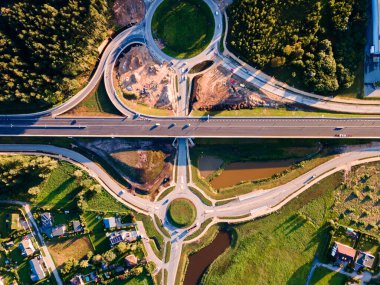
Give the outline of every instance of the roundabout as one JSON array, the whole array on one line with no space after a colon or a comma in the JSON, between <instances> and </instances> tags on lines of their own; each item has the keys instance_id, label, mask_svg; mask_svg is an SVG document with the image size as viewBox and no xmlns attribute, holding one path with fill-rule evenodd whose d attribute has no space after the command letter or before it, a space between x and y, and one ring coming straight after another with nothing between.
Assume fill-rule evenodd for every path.
<instances>
[{"instance_id":1,"label":"roundabout","mask_svg":"<svg viewBox=\"0 0 380 285\"><path fill-rule=\"evenodd\" d=\"M152 19L152 30L153 36L160 44L163 52L173 57L181 59L184 58L191 58L202 52L210 43L214 33L215 25L212 12L207 4L201 0L187 0L183 1L171 0L164 0L157 8Z\"/></svg>"},{"instance_id":2,"label":"roundabout","mask_svg":"<svg viewBox=\"0 0 380 285\"><path fill-rule=\"evenodd\" d=\"M193 203L189 200L184 198L177 198L170 203L167 209L167 218L170 223L174 226L178 228L185 228L191 226L194 222L196 218L197 214L196 208Z\"/></svg>"}]
</instances>

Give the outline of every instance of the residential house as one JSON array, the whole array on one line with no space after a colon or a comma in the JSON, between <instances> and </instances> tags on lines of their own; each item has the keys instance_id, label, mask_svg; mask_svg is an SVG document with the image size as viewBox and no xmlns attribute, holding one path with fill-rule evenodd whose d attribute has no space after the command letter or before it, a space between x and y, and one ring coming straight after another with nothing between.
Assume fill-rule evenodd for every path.
<instances>
[{"instance_id":1,"label":"residential house","mask_svg":"<svg viewBox=\"0 0 380 285\"><path fill-rule=\"evenodd\" d=\"M358 251L357 258L356 256L355 269L358 270L364 267L372 269L370 268L372 268L374 264L375 258L372 254L366 253L367 252Z\"/></svg>"},{"instance_id":2,"label":"residential house","mask_svg":"<svg viewBox=\"0 0 380 285\"><path fill-rule=\"evenodd\" d=\"M81 221L75 220L71 223L73 224L73 229L75 233L78 233L83 231L83 228L80 222Z\"/></svg>"},{"instance_id":3,"label":"residential house","mask_svg":"<svg viewBox=\"0 0 380 285\"><path fill-rule=\"evenodd\" d=\"M133 267L138 265L138 260L136 256L132 254L131 254L125 257L126 266L127 265L129 267Z\"/></svg>"},{"instance_id":4,"label":"residential house","mask_svg":"<svg viewBox=\"0 0 380 285\"><path fill-rule=\"evenodd\" d=\"M136 241L139 236L140 236L139 232L135 231L130 231L130 232L123 230L119 231L118 231L107 234L108 237L110 241L111 247L112 247L119 243L123 241L127 242L131 242Z\"/></svg>"},{"instance_id":5,"label":"residential house","mask_svg":"<svg viewBox=\"0 0 380 285\"><path fill-rule=\"evenodd\" d=\"M355 256L356 254L356 250L353 248L349 246L342 244L338 242L334 242L334 244L332 248L331 254L336 260L344 265L346 265L354 261Z\"/></svg>"},{"instance_id":6,"label":"residential house","mask_svg":"<svg viewBox=\"0 0 380 285\"><path fill-rule=\"evenodd\" d=\"M43 266L43 262L42 259L38 259L37 257L35 258L29 261L29 262L31 270L31 275L30 277L33 282L36 282L45 278L46 276Z\"/></svg>"},{"instance_id":7,"label":"residential house","mask_svg":"<svg viewBox=\"0 0 380 285\"><path fill-rule=\"evenodd\" d=\"M86 283L84 283L81 275L76 275L70 280L70 284L75 285L83 285Z\"/></svg>"},{"instance_id":8,"label":"residential house","mask_svg":"<svg viewBox=\"0 0 380 285\"><path fill-rule=\"evenodd\" d=\"M115 228L116 226L116 221L115 217L110 217L108 218L104 218L103 221L105 228L108 229Z\"/></svg>"},{"instance_id":9,"label":"residential house","mask_svg":"<svg viewBox=\"0 0 380 285\"><path fill-rule=\"evenodd\" d=\"M66 225L60 224L62 225L58 225L52 228L51 235L51 237L56 237L63 236L66 232Z\"/></svg>"},{"instance_id":10,"label":"residential house","mask_svg":"<svg viewBox=\"0 0 380 285\"><path fill-rule=\"evenodd\" d=\"M50 213L48 212L46 212L41 214L41 220L42 228L51 228L53 226L52 217Z\"/></svg>"},{"instance_id":11,"label":"residential house","mask_svg":"<svg viewBox=\"0 0 380 285\"><path fill-rule=\"evenodd\" d=\"M28 237L30 236L24 236L22 240L19 245L19 247L21 250L23 256L29 256L33 254L36 251L30 238Z\"/></svg>"}]
</instances>

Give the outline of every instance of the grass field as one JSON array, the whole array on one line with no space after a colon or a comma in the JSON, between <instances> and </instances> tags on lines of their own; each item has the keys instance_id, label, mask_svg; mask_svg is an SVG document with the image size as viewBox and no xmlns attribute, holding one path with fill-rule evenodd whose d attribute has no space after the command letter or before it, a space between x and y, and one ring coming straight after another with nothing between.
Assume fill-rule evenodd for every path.
<instances>
[{"instance_id":1,"label":"grass field","mask_svg":"<svg viewBox=\"0 0 380 285\"><path fill-rule=\"evenodd\" d=\"M152 29L154 36L158 38L164 43L165 47L163 51L169 55L179 58L188 58L193 57L203 51L212 39L214 31L215 25L213 14L206 3L200 0L186 0L182 1L170 0L165 0L156 10L152 20Z\"/></svg>"},{"instance_id":2,"label":"grass field","mask_svg":"<svg viewBox=\"0 0 380 285\"><path fill-rule=\"evenodd\" d=\"M64 263L70 258L74 258L77 260L79 260L86 256L87 253L94 250L88 237L84 236L82 237L77 237L69 239L63 240L49 241L47 244L49 251L52 256L57 267L59 267Z\"/></svg>"},{"instance_id":3,"label":"grass field","mask_svg":"<svg viewBox=\"0 0 380 285\"><path fill-rule=\"evenodd\" d=\"M167 215L169 220L171 224L177 227L187 227L189 226L195 221L196 217L196 209L192 202L186 199L180 198L172 201L169 206L168 209Z\"/></svg>"},{"instance_id":4,"label":"grass field","mask_svg":"<svg viewBox=\"0 0 380 285\"><path fill-rule=\"evenodd\" d=\"M311 280L310 285L342 285L346 284L347 277L346 276L336 272L331 271L323 267L317 267L314 272Z\"/></svg>"},{"instance_id":5,"label":"grass field","mask_svg":"<svg viewBox=\"0 0 380 285\"><path fill-rule=\"evenodd\" d=\"M211 266L208 273L201 284L238 284L304 284L308 274L314 255L318 251L321 258L325 255L329 239L329 229L326 222L333 214L329 211L334 202L334 191L340 184L343 178L342 173L336 173L323 180L275 213L267 217L235 227L237 235L237 242L230 250L228 255L224 255L217 259ZM251 276L255 276L254 281Z\"/></svg>"},{"instance_id":6,"label":"grass field","mask_svg":"<svg viewBox=\"0 0 380 285\"><path fill-rule=\"evenodd\" d=\"M337 118L346 117L375 117L378 115L366 115L343 113L336 113L324 111L307 111L301 110L293 111L282 108L275 109L273 108L256 108L254 109L226 110L220 111L205 111L193 110L190 115L196 117L200 117L209 115L212 116L223 117L221 116L230 117L237 117L266 116L270 117L271 116L294 117L339 117Z\"/></svg>"},{"instance_id":7,"label":"grass field","mask_svg":"<svg viewBox=\"0 0 380 285\"><path fill-rule=\"evenodd\" d=\"M106 92L103 77L97 86L84 100L71 110L64 115L87 116L117 116L121 115L120 113L114 106L110 100Z\"/></svg>"}]
</instances>

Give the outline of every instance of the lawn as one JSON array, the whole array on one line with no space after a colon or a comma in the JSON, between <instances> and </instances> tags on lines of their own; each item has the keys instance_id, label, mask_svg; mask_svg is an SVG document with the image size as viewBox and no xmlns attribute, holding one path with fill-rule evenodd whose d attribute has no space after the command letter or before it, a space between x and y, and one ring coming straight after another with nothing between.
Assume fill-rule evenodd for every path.
<instances>
[{"instance_id":1,"label":"lawn","mask_svg":"<svg viewBox=\"0 0 380 285\"><path fill-rule=\"evenodd\" d=\"M94 250L88 237L84 236L82 237L78 237L62 240L63 239L53 241L49 241L47 244L49 251L52 256L56 266L59 267L64 263L70 258L74 258L77 260L79 260L86 256L87 253Z\"/></svg>"},{"instance_id":2,"label":"lawn","mask_svg":"<svg viewBox=\"0 0 380 285\"><path fill-rule=\"evenodd\" d=\"M131 212L129 208L128 208L123 204L119 202L107 192L105 190L98 193L97 193L89 198L86 202L84 209L87 210L95 211L108 212L129 213Z\"/></svg>"},{"instance_id":3,"label":"lawn","mask_svg":"<svg viewBox=\"0 0 380 285\"><path fill-rule=\"evenodd\" d=\"M329 229L326 222L332 215L330 208L334 202L334 191L340 184L343 178L342 173L336 173L313 186L307 191L275 213L267 217L235 227L237 235L237 244L233 246L228 255L223 255L212 264L202 284L234 284L238 283L247 284L304 284L314 257L317 251L320 257L326 256L329 239ZM255 276L254 283L251 276Z\"/></svg>"},{"instance_id":4,"label":"lawn","mask_svg":"<svg viewBox=\"0 0 380 285\"><path fill-rule=\"evenodd\" d=\"M152 20L152 27L153 35L162 41L165 46L163 51L171 56L179 58L187 58L194 57L205 49L210 42L213 36L215 25L213 14L208 5L201 0L186 0L182 1L172 0L165 0L157 8Z\"/></svg>"},{"instance_id":5,"label":"lawn","mask_svg":"<svg viewBox=\"0 0 380 285\"><path fill-rule=\"evenodd\" d=\"M102 78L97 86L84 100L71 110L64 114L66 115L73 116L117 116L121 115L120 113L114 106L110 100L106 91L103 78Z\"/></svg>"},{"instance_id":6,"label":"lawn","mask_svg":"<svg viewBox=\"0 0 380 285\"><path fill-rule=\"evenodd\" d=\"M192 202L189 200L183 198L179 198L172 201L169 205L167 214L168 218L172 225L176 226L177 227L187 227L191 225L192 225L196 218L196 209Z\"/></svg>"},{"instance_id":7,"label":"lawn","mask_svg":"<svg viewBox=\"0 0 380 285\"><path fill-rule=\"evenodd\" d=\"M311 280L310 285L342 285L346 284L347 278L345 275L335 272L329 270L323 267L317 267L314 272Z\"/></svg>"}]
</instances>

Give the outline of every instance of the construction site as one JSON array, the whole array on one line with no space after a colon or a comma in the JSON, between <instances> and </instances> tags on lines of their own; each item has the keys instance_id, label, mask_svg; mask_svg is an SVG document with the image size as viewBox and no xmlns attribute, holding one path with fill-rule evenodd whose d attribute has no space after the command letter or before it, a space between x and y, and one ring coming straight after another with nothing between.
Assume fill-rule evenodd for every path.
<instances>
[{"instance_id":1,"label":"construction site","mask_svg":"<svg viewBox=\"0 0 380 285\"><path fill-rule=\"evenodd\" d=\"M112 8L114 15L114 21L117 26L122 27L129 26L141 22L144 17L145 13L145 5L143 0L117 0L113 2Z\"/></svg>"},{"instance_id":2,"label":"construction site","mask_svg":"<svg viewBox=\"0 0 380 285\"><path fill-rule=\"evenodd\" d=\"M169 67L167 63L162 64L155 60L150 54L148 49L143 45L133 45L125 50L125 51L119 58L116 64L115 75L124 100L131 103L143 105L152 108L164 109L173 111L175 107L175 90L176 80L175 72Z\"/></svg>"},{"instance_id":3,"label":"construction site","mask_svg":"<svg viewBox=\"0 0 380 285\"><path fill-rule=\"evenodd\" d=\"M221 63L216 63L204 73L194 77L193 81L191 98L192 106L192 110L208 111L225 110L252 109L256 107L277 108L283 107L291 103L290 101L277 97L279 96L262 91L256 87L235 75L233 70L229 70L223 67Z\"/></svg>"}]
</instances>

